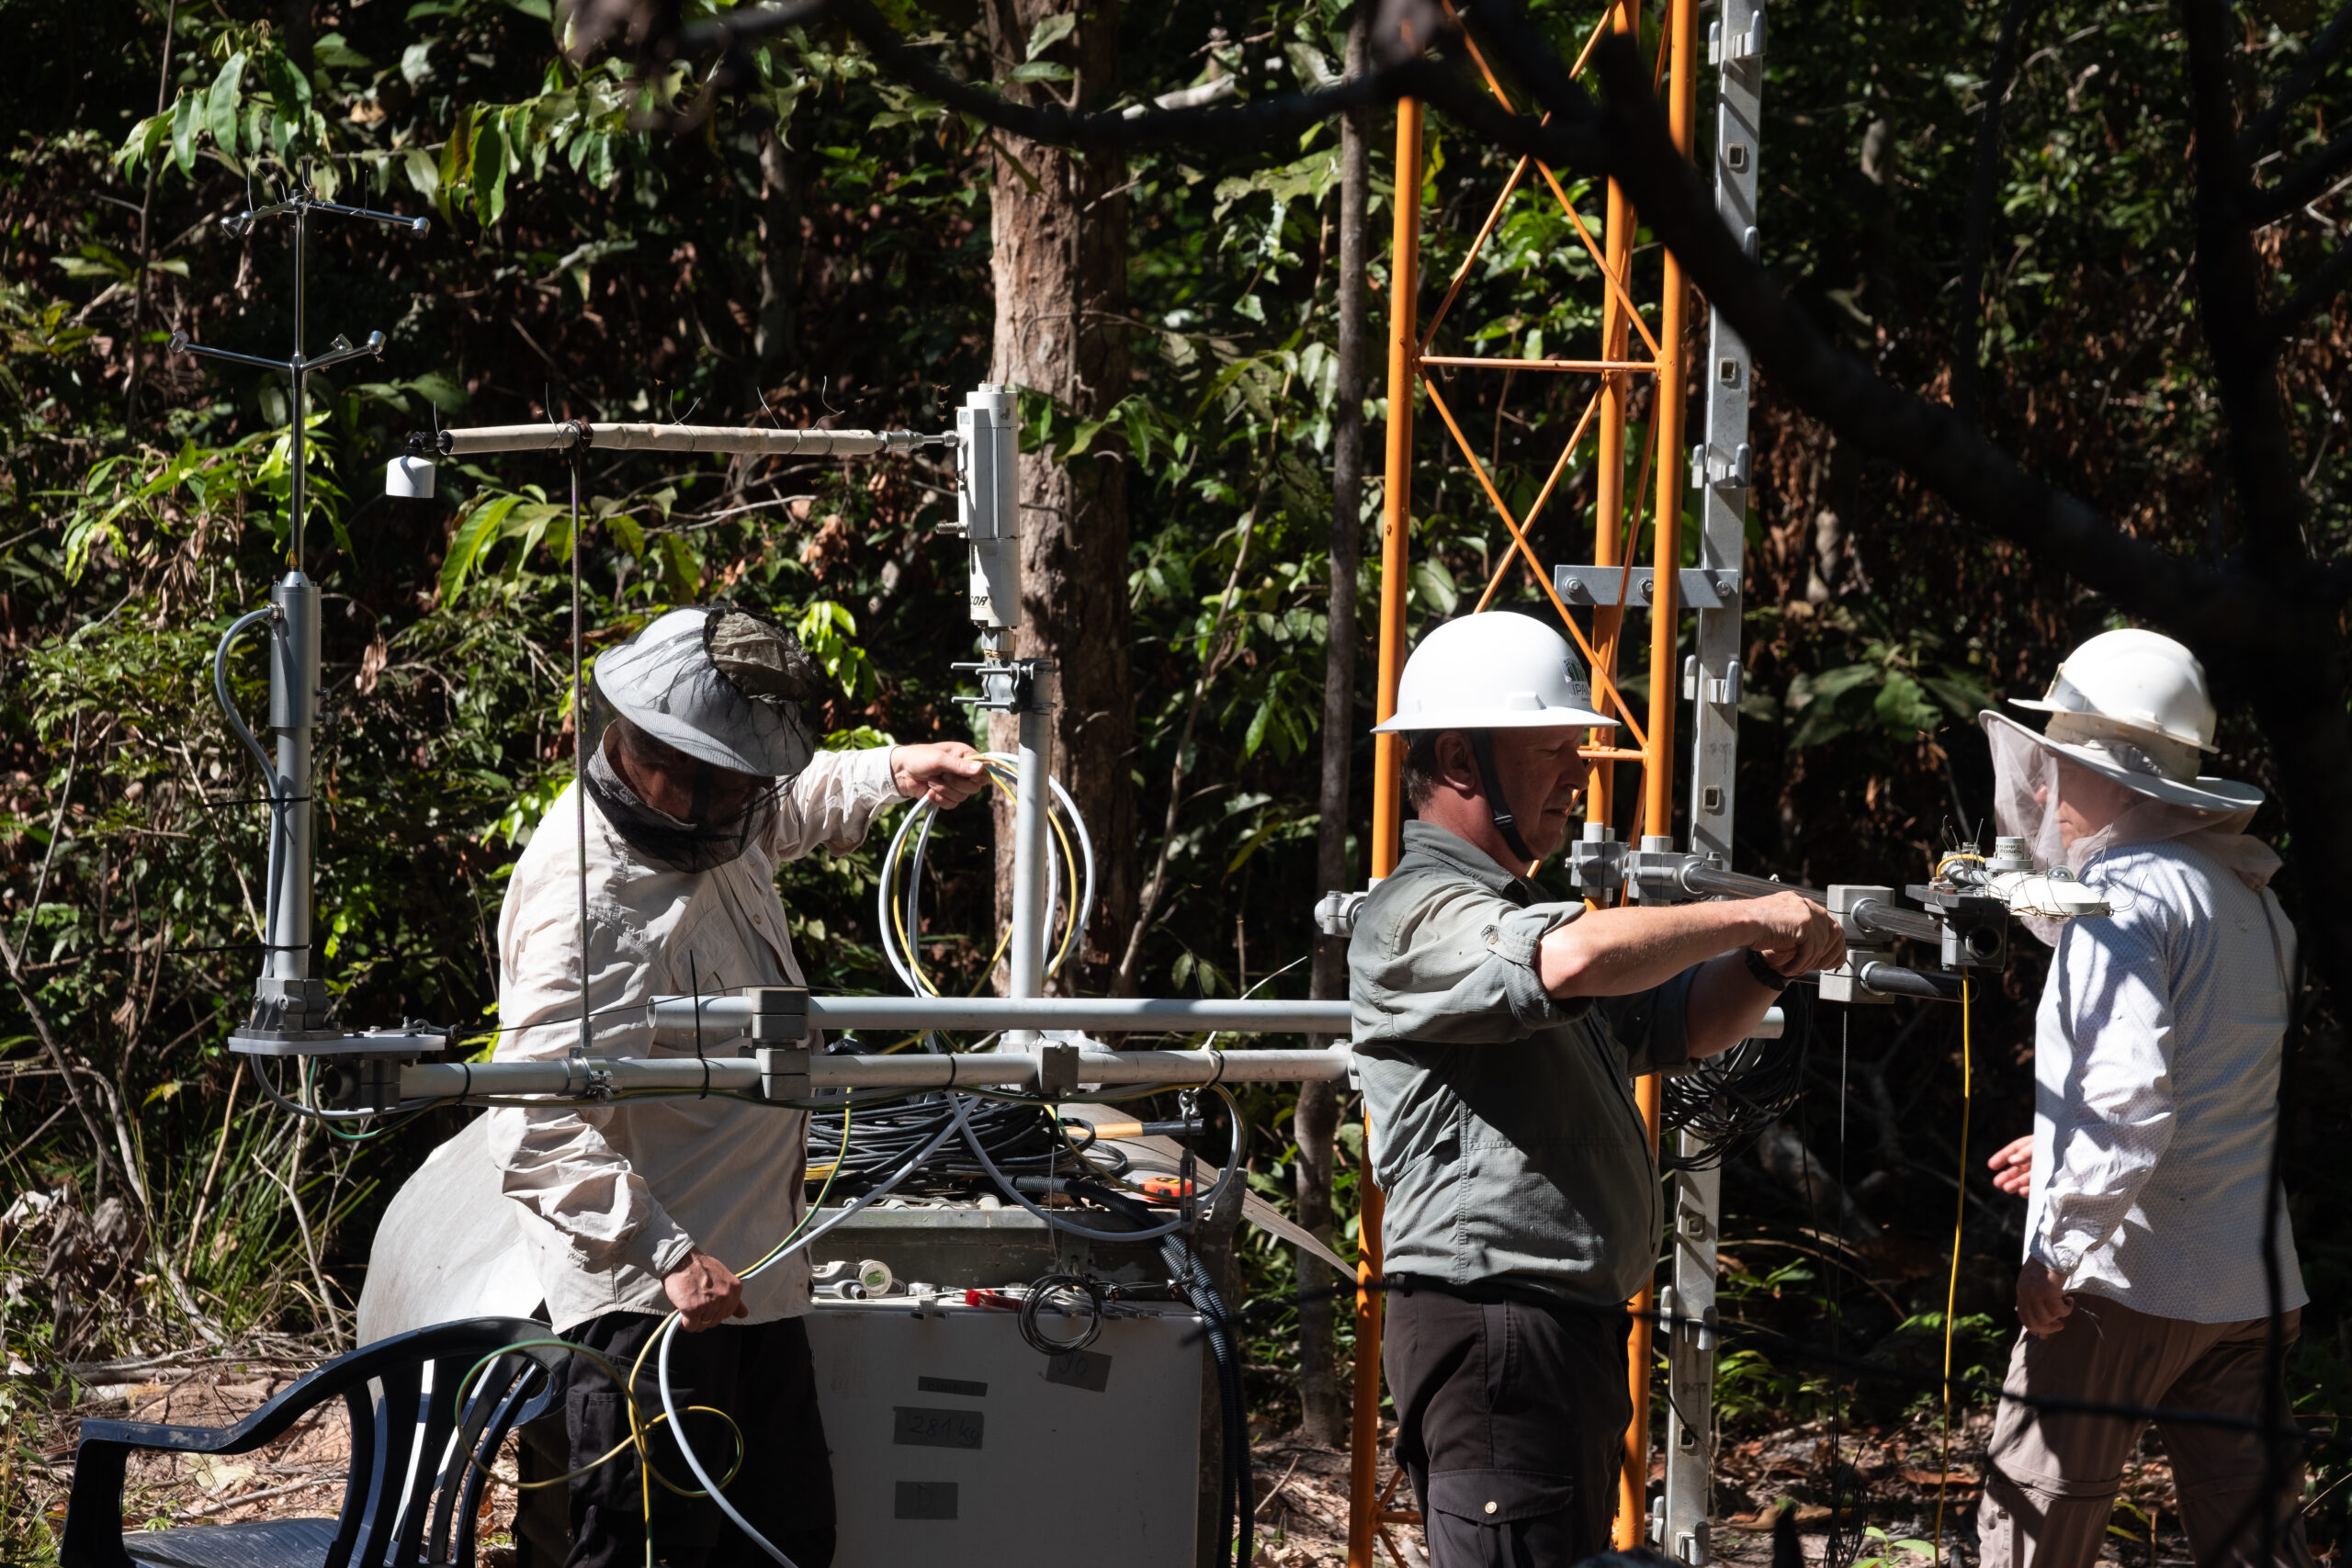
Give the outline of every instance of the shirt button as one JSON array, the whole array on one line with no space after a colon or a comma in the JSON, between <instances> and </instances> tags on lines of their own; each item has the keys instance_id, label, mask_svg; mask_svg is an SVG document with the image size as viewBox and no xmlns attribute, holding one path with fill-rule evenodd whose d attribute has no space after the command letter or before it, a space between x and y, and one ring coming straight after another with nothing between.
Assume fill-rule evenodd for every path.
<instances>
[{"instance_id":1,"label":"shirt button","mask_svg":"<svg viewBox=\"0 0 2352 1568\"><path fill-rule=\"evenodd\" d=\"M1498 1502L1490 1500L1484 1505L1485 1513L1491 1515L1498 1512Z\"/></svg>"}]
</instances>

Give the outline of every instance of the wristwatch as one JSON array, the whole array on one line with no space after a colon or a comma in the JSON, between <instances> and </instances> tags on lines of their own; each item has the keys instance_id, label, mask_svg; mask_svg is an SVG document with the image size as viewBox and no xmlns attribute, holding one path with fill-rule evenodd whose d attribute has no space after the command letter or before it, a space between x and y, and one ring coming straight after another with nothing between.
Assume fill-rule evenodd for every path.
<instances>
[{"instance_id":1,"label":"wristwatch","mask_svg":"<svg viewBox=\"0 0 2352 1568\"><path fill-rule=\"evenodd\" d=\"M1749 973L1757 982L1777 994L1784 990L1794 977L1781 974L1755 948L1743 949L1743 956Z\"/></svg>"}]
</instances>

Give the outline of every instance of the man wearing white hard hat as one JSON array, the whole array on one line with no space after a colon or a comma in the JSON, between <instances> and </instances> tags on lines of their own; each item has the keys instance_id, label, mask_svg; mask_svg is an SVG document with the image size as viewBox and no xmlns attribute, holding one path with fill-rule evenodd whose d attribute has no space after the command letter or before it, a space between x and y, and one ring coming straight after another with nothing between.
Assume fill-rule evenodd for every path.
<instances>
[{"instance_id":1,"label":"man wearing white hard hat","mask_svg":"<svg viewBox=\"0 0 2352 1568\"><path fill-rule=\"evenodd\" d=\"M672 611L597 660L590 697L604 726L581 783L557 797L514 868L499 920L501 1061L562 1057L582 1044L580 814L585 813L589 1053L659 1056L643 1005L654 996L804 982L774 880L778 861L856 847L881 807L918 795L952 807L981 787L982 762L959 742L829 752L816 749L804 711L828 693L828 680L786 628L754 613L724 606ZM811 1290L805 1254L747 1280L738 1273L787 1237L803 1217L805 1114L715 1099L670 1098L591 1108L497 1109L488 1112L488 1145L527 1240L554 1331L626 1370L673 1309L687 1332L671 1354L675 1404L724 1409L741 1436L741 1471L756 1483L728 1493L750 1521L803 1568L821 1568L833 1553L832 1485L804 1323ZM643 1495L621 1394L586 1358L575 1358L565 1408L573 1464L571 1568L617 1568L649 1560ZM671 1562L749 1563L768 1560L707 1501L687 1499L650 1488L654 1545ZM736 1433L706 1417L688 1435L717 1472L737 1456ZM663 1428L652 1442L656 1472L686 1483L689 1473Z\"/></svg>"},{"instance_id":2,"label":"man wearing white hard hat","mask_svg":"<svg viewBox=\"0 0 2352 1568\"><path fill-rule=\"evenodd\" d=\"M2091 638L2065 660L2044 698L2012 705L2050 715L2041 733L1995 712L1980 716L1995 756L1998 830L2025 837L2038 864L2064 864L2105 897L2112 917L2028 925L2055 950L2037 1019L2035 1130L1993 1156L1996 1184L2029 1197L2025 1254L2016 1294L2024 1331L2013 1351L2007 1389L2058 1400L2183 1408L2259 1421L2272 1311L2291 1341L2306 1300L2283 1200L2276 1204L2274 1295L2262 1240L2295 952L2294 932L2267 886L2279 857L2244 831L2264 796L2247 784L2200 775L2201 753L2214 750L2216 716L2201 666L2183 645L2150 631L2118 630ZM1996 1419L1979 1522L1984 1568L2086 1568L2098 1557L2122 1472L2146 1423L2003 1403ZM2157 1422L2175 1472L2181 1519L2199 1564L2258 1559L2266 1446L2255 1433L2183 1422ZM2273 1508L2277 1562L2309 1564L2300 1517L2301 1465L2290 1462Z\"/></svg>"},{"instance_id":3,"label":"man wearing white hard hat","mask_svg":"<svg viewBox=\"0 0 2352 1568\"><path fill-rule=\"evenodd\" d=\"M1792 892L1767 899L1598 909L1548 897L1530 878L1562 843L1589 770L1579 750L1588 730L1614 724L1594 708L1582 670L1556 630L1527 615L1491 611L1442 625L1424 637L1401 674L1396 716L1378 728L1408 740L1405 785L1415 812L1396 869L1372 890L1357 918L1349 957L1354 1039L1369 1111L1374 1174L1387 1198L1381 1241L1391 1278L1383 1361L1398 1415L1397 1454L1421 1497L1432 1566L1575 1562L1606 1548L1626 1423L1626 1301L1650 1279L1663 1224L1658 1176L1630 1080L1727 1049L1747 1036L1791 977L1841 962L1844 943L1834 918Z\"/></svg>"}]
</instances>

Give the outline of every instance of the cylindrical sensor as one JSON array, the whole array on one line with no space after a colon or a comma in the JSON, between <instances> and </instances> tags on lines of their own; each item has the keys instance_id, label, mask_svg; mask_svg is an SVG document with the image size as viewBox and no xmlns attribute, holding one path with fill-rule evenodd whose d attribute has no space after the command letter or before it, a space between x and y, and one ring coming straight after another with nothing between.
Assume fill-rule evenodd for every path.
<instances>
[{"instance_id":1,"label":"cylindrical sensor","mask_svg":"<svg viewBox=\"0 0 2352 1568\"><path fill-rule=\"evenodd\" d=\"M386 467L385 492L389 497L425 500L433 499L435 488L435 465L426 458L405 455L393 458Z\"/></svg>"}]
</instances>

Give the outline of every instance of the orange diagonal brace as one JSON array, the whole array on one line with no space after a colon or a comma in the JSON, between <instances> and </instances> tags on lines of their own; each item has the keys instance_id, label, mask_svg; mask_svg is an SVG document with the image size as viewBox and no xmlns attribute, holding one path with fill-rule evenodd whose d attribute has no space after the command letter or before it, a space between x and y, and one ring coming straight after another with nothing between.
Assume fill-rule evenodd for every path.
<instances>
[{"instance_id":1,"label":"orange diagonal brace","mask_svg":"<svg viewBox=\"0 0 2352 1568\"><path fill-rule=\"evenodd\" d=\"M1600 395L1598 391L1589 400L1577 425L1562 448L1543 490L1529 510L1525 525L1532 526L1579 446L1600 406ZM1506 553L1490 576L1489 581L1476 608L1479 612L1485 611L1511 569L1521 558L1517 551Z\"/></svg>"},{"instance_id":2,"label":"orange diagonal brace","mask_svg":"<svg viewBox=\"0 0 2352 1568\"><path fill-rule=\"evenodd\" d=\"M1522 156L1492 206L1484 224L1461 261L1419 344L1419 351L1425 355L1466 280L1468 272L1476 262L1510 197L1515 192L1532 160Z\"/></svg>"},{"instance_id":3,"label":"orange diagonal brace","mask_svg":"<svg viewBox=\"0 0 2352 1568\"><path fill-rule=\"evenodd\" d=\"M1528 565L1565 626L1584 654L1600 695L1621 715L1623 725L1645 750L1649 740L1613 683L1603 673L1594 650L1550 581L1519 524L1464 437L1451 411L1433 382L1425 377L1422 381L1430 399L1454 438L1491 502L1511 535L1515 548L1524 556Z\"/></svg>"}]
</instances>

